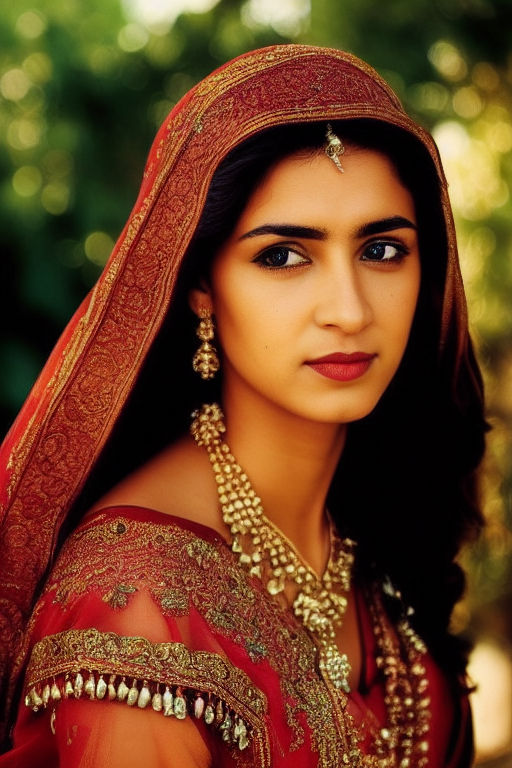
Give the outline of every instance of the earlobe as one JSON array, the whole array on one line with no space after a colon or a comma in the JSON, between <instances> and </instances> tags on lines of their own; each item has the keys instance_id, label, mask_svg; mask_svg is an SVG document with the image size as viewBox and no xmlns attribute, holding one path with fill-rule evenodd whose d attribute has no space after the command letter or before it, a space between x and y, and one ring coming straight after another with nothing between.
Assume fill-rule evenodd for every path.
<instances>
[{"instance_id":1,"label":"earlobe","mask_svg":"<svg viewBox=\"0 0 512 768\"><path fill-rule=\"evenodd\" d=\"M213 304L209 287L206 285L201 285L201 287L195 288L190 290L188 298L189 307L199 318L201 315L201 310L207 310L209 314L213 314Z\"/></svg>"}]
</instances>

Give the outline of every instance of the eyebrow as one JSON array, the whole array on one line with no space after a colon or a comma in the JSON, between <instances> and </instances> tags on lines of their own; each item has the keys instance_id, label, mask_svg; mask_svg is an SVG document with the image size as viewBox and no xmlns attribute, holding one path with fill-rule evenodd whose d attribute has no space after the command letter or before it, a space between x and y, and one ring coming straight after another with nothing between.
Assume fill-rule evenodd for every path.
<instances>
[{"instance_id":1,"label":"eyebrow","mask_svg":"<svg viewBox=\"0 0 512 768\"><path fill-rule=\"evenodd\" d=\"M379 233L405 228L417 230L417 226L413 222L406 218L401 216L393 216L365 224L356 230L356 237L360 238Z\"/></svg>"},{"instance_id":2,"label":"eyebrow","mask_svg":"<svg viewBox=\"0 0 512 768\"><path fill-rule=\"evenodd\" d=\"M325 240L328 234L326 230L319 228L290 224L266 224L255 228L242 235L239 239L240 240L267 235L272 235L284 237L291 237L316 240ZM364 224L355 231L355 237L362 238L371 235L403 228L413 229L417 229L416 225L407 218L400 216L392 216Z\"/></svg>"},{"instance_id":3,"label":"eyebrow","mask_svg":"<svg viewBox=\"0 0 512 768\"><path fill-rule=\"evenodd\" d=\"M290 224L267 224L257 227L242 235L239 240L265 235L274 235L286 237L293 237L317 240L324 240L328 236L325 230L306 226L302 226Z\"/></svg>"}]
</instances>

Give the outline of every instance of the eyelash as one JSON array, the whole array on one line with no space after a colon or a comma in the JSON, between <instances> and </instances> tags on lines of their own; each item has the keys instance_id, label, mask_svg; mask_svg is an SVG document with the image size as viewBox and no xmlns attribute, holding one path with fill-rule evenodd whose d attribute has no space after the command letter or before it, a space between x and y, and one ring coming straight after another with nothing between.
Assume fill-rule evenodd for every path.
<instances>
[{"instance_id":1,"label":"eyelash","mask_svg":"<svg viewBox=\"0 0 512 768\"><path fill-rule=\"evenodd\" d=\"M390 247L395 249L396 253L394 256L384 259L363 258L362 260L368 262L378 264L396 264L401 262L410 252L408 247L404 243L387 240L376 240L365 245L363 251L363 255L371 249L381 247L385 250Z\"/></svg>"},{"instance_id":2,"label":"eyelash","mask_svg":"<svg viewBox=\"0 0 512 768\"><path fill-rule=\"evenodd\" d=\"M294 247L280 244L266 249L253 260L255 264L256 262L261 268L279 271L294 269L310 262L309 260ZM265 263L265 259L282 254L296 254L301 260L296 264L271 264Z\"/></svg>"},{"instance_id":3,"label":"eyelash","mask_svg":"<svg viewBox=\"0 0 512 768\"><path fill-rule=\"evenodd\" d=\"M252 261L262 268L270 270L281 271L295 269L309 263L309 259L302 254L294 247L288 245L280 244L266 249ZM409 252L409 248L402 243L388 240L376 240L365 245L362 252L361 261L368 262L374 264L399 264ZM300 261L295 264L272 264L266 263L266 260L274 256L278 257L283 254L287 260L289 254L294 254L299 257ZM396 251L395 255L388 258L371 258L365 255L372 249L377 249L383 248L385 252L388 248L392 248Z\"/></svg>"}]
</instances>

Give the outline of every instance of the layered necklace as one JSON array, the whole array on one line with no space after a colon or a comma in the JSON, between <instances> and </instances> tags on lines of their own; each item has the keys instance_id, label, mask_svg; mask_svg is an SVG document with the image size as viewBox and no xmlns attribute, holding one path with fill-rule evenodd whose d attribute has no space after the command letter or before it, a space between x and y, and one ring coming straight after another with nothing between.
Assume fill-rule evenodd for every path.
<instances>
[{"instance_id":1,"label":"layered necklace","mask_svg":"<svg viewBox=\"0 0 512 768\"><path fill-rule=\"evenodd\" d=\"M226 429L221 408L214 403L194 412L191 432L197 444L206 449L214 473L223 520L232 533L232 549L250 575L258 577L272 596L281 594L288 583L299 587L292 605L293 612L315 640L318 650L318 667L342 697L344 707L350 689L348 680L351 669L347 656L339 651L336 642L336 631L341 625L347 608L354 557L355 542L348 538L340 539L330 521L330 556L324 573L320 578L304 560L291 541L264 513L261 500L254 490L248 477L234 457L224 439ZM388 629L380 596L375 591L370 608L378 653L376 661L384 676L388 726L380 730L375 740L375 749L379 768L427 766L429 718L426 671L423 661L426 648L405 617L397 623L397 636ZM362 761L357 734L353 734L352 755ZM243 546L246 540L250 540L250 551ZM353 766L365 764L354 760ZM389 584L386 591L393 592Z\"/></svg>"}]
</instances>

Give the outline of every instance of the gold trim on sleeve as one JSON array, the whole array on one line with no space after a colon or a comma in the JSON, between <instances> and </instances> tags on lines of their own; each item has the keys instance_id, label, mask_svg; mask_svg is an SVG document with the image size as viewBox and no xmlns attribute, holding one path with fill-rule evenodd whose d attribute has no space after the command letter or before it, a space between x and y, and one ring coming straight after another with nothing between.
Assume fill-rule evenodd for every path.
<instances>
[{"instance_id":1,"label":"gold trim on sleeve","mask_svg":"<svg viewBox=\"0 0 512 768\"><path fill-rule=\"evenodd\" d=\"M36 712L69 697L125 702L129 706L142 709L149 707L165 716L181 719L191 716L216 729L224 742L244 751L252 742L255 756L259 757L258 765L268 766L269 748L263 718L267 710L266 695L256 687L245 673L218 654L204 651L191 651L179 642L153 643L142 637L128 637L92 629L69 630L45 637L34 645L27 671L25 705Z\"/></svg>"}]
</instances>

